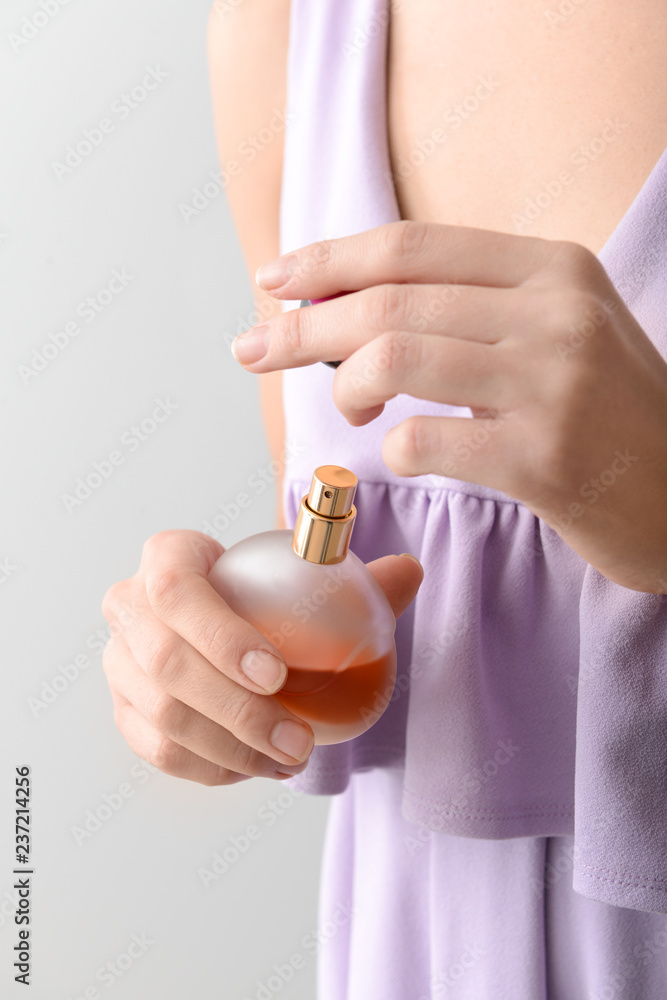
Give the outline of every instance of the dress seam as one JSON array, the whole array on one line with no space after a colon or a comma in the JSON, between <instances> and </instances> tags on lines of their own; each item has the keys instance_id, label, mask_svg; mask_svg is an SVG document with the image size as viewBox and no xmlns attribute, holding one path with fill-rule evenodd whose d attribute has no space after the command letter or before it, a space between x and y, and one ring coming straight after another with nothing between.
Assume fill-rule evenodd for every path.
<instances>
[{"instance_id":1,"label":"dress seam","mask_svg":"<svg viewBox=\"0 0 667 1000\"><path fill-rule=\"evenodd\" d=\"M501 809L489 809L481 807L476 809L468 809L451 805L444 805L431 798L420 796L408 788L404 788L404 795L420 805L430 806L441 813L459 818L519 819L524 818L571 818L575 815L573 810L553 809L529 809L518 812L505 812Z\"/></svg>"},{"instance_id":2,"label":"dress seam","mask_svg":"<svg viewBox=\"0 0 667 1000\"><path fill-rule=\"evenodd\" d=\"M600 875L590 874L581 870L582 869L576 864L574 870L581 877L593 881L632 888L637 888L649 890L660 894L667 897L667 890L659 886L631 881L626 878L606 878Z\"/></svg>"},{"instance_id":3,"label":"dress seam","mask_svg":"<svg viewBox=\"0 0 667 1000\"><path fill-rule=\"evenodd\" d=\"M457 496L465 496L482 502L495 503L504 503L523 508L532 514L522 502L508 497L481 497L474 493L451 486L435 486L431 487L417 486L412 486L408 484L396 483L380 480L371 480L358 475L358 484L366 484L376 486L382 486L393 489L405 489L416 493L420 491L426 494L453 494ZM285 485L299 483L310 487L311 477L285 476Z\"/></svg>"},{"instance_id":4,"label":"dress seam","mask_svg":"<svg viewBox=\"0 0 667 1000\"><path fill-rule=\"evenodd\" d=\"M586 868L594 872L602 872L609 875L617 876L621 878L627 878L627 873L623 872L619 872L609 869L601 868L589 865L583 862L579 861L577 867L582 868ZM650 881L658 883L667 883L667 878L657 877L652 877ZM592 878L597 876L588 876Z\"/></svg>"}]
</instances>

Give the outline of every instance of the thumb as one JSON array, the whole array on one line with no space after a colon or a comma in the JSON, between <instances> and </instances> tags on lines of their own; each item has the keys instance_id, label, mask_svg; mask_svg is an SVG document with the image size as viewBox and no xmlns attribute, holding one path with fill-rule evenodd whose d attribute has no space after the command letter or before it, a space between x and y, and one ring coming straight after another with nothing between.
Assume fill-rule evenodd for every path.
<instances>
[{"instance_id":1,"label":"thumb","mask_svg":"<svg viewBox=\"0 0 667 1000\"><path fill-rule=\"evenodd\" d=\"M423 579L424 572L420 562L415 557L406 553L401 555L387 555L366 564L368 568L384 591L391 605L395 618L399 618L414 599Z\"/></svg>"}]
</instances>

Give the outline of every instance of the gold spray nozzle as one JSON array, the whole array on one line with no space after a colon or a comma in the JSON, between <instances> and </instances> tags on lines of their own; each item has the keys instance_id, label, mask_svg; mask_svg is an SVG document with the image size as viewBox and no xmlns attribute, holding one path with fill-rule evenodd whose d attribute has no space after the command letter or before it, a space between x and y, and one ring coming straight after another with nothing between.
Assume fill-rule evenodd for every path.
<instances>
[{"instance_id":1,"label":"gold spray nozzle","mask_svg":"<svg viewBox=\"0 0 667 1000\"><path fill-rule=\"evenodd\" d=\"M346 556L356 513L353 501L358 481L354 473L340 466L325 465L317 468L314 472L309 493L302 498L293 532L292 547L296 554L309 561L322 564L340 563Z\"/></svg>"}]
</instances>

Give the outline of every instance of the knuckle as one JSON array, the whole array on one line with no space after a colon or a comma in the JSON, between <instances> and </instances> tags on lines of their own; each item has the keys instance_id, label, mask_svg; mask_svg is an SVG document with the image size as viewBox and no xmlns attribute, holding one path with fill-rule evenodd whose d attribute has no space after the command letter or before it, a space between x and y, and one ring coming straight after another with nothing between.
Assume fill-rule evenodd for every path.
<instances>
[{"instance_id":1,"label":"knuckle","mask_svg":"<svg viewBox=\"0 0 667 1000\"><path fill-rule=\"evenodd\" d=\"M183 581L183 573L179 568L171 566L155 574L148 573L145 584L147 598L152 609L158 614L169 613L180 600Z\"/></svg>"},{"instance_id":2,"label":"knuckle","mask_svg":"<svg viewBox=\"0 0 667 1000\"><path fill-rule=\"evenodd\" d=\"M596 296L589 292L575 288L571 288L560 294L552 312L552 318L553 334L562 335L564 330L574 333L590 320L591 315L596 315L599 308L599 302Z\"/></svg>"},{"instance_id":3,"label":"knuckle","mask_svg":"<svg viewBox=\"0 0 667 1000\"><path fill-rule=\"evenodd\" d=\"M397 458L410 469L429 455L429 440L425 425L419 416L412 416L403 421L395 430L392 439L392 445L396 453Z\"/></svg>"},{"instance_id":4,"label":"knuckle","mask_svg":"<svg viewBox=\"0 0 667 1000\"><path fill-rule=\"evenodd\" d=\"M377 368L384 371L390 378L393 374L406 371L408 362L409 346L409 340L402 331L390 330L380 335L375 342L377 349L374 360Z\"/></svg>"},{"instance_id":5,"label":"knuckle","mask_svg":"<svg viewBox=\"0 0 667 1000\"><path fill-rule=\"evenodd\" d=\"M298 354L303 348L307 340L307 330L309 319L306 318L307 309L292 309L283 313L280 322L280 340L283 351L290 354Z\"/></svg>"},{"instance_id":6,"label":"knuckle","mask_svg":"<svg viewBox=\"0 0 667 1000\"><path fill-rule=\"evenodd\" d=\"M166 530L157 533L149 537L144 543L142 549L142 563L146 564L150 564L162 550L166 542L170 540L174 533L172 530Z\"/></svg>"},{"instance_id":7,"label":"knuckle","mask_svg":"<svg viewBox=\"0 0 667 1000\"><path fill-rule=\"evenodd\" d=\"M195 645L200 649L209 661L224 672L224 666L239 659L233 632L228 623L223 622L212 626L203 623Z\"/></svg>"},{"instance_id":8,"label":"knuckle","mask_svg":"<svg viewBox=\"0 0 667 1000\"><path fill-rule=\"evenodd\" d=\"M412 220L401 220L388 226L385 235L385 251L390 258L402 258L407 256L420 254L427 240L429 232L429 223Z\"/></svg>"},{"instance_id":9,"label":"knuckle","mask_svg":"<svg viewBox=\"0 0 667 1000\"><path fill-rule=\"evenodd\" d=\"M150 756L150 762L161 771L168 774L177 775L182 769L190 752L173 740L166 736L160 736L155 745Z\"/></svg>"},{"instance_id":10,"label":"knuckle","mask_svg":"<svg viewBox=\"0 0 667 1000\"><path fill-rule=\"evenodd\" d=\"M191 551L197 558L206 560L211 567L224 551L224 547L213 537L203 532L186 530L181 530L181 539L187 543Z\"/></svg>"},{"instance_id":11,"label":"knuckle","mask_svg":"<svg viewBox=\"0 0 667 1000\"><path fill-rule=\"evenodd\" d=\"M333 250L333 240L321 240L311 245L309 251L301 257L299 267L299 275L306 276L315 270L322 270L329 262L332 256Z\"/></svg>"},{"instance_id":12,"label":"knuckle","mask_svg":"<svg viewBox=\"0 0 667 1000\"><path fill-rule=\"evenodd\" d=\"M188 707L165 692L156 692L147 704L146 715L148 721L157 729L164 734L176 737L182 733L184 724L188 715Z\"/></svg>"},{"instance_id":13,"label":"knuckle","mask_svg":"<svg viewBox=\"0 0 667 1000\"><path fill-rule=\"evenodd\" d=\"M162 687L168 687L178 673L181 665L178 653L179 644L176 637L157 635L148 642L144 667L146 674Z\"/></svg>"},{"instance_id":14,"label":"knuckle","mask_svg":"<svg viewBox=\"0 0 667 1000\"><path fill-rule=\"evenodd\" d=\"M405 319L408 309L408 296L404 285L387 283L375 286L370 290L369 303L372 321L374 326L383 331L399 328L405 325Z\"/></svg>"},{"instance_id":15,"label":"knuckle","mask_svg":"<svg viewBox=\"0 0 667 1000\"><path fill-rule=\"evenodd\" d=\"M239 741L234 752L234 757L230 764L232 772L258 776L265 775L270 768L267 764L266 758L253 748L246 744Z\"/></svg>"},{"instance_id":16,"label":"knuckle","mask_svg":"<svg viewBox=\"0 0 667 1000\"><path fill-rule=\"evenodd\" d=\"M192 552L198 557L203 555L212 562L222 553L223 549L219 542L209 535L203 532L186 529L166 529L149 537L142 546L141 567L145 572L149 572L151 567L162 560L165 549L176 548L187 553Z\"/></svg>"},{"instance_id":17,"label":"knuckle","mask_svg":"<svg viewBox=\"0 0 667 1000\"><path fill-rule=\"evenodd\" d=\"M601 276L601 266L597 257L583 245L570 241L557 241L553 260L564 277L576 284L586 284L596 281Z\"/></svg>"},{"instance_id":18,"label":"knuckle","mask_svg":"<svg viewBox=\"0 0 667 1000\"><path fill-rule=\"evenodd\" d=\"M255 726L258 714L258 703L257 699L263 697L243 688L239 685L232 696L227 698L224 708L225 714L225 728L227 728L240 738L239 734Z\"/></svg>"},{"instance_id":19,"label":"knuckle","mask_svg":"<svg viewBox=\"0 0 667 1000\"><path fill-rule=\"evenodd\" d=\"M121 580L109 587L103 597L101 605L101 609L104 616L110 623L117 618L121 609L127 604L131 588L130 580Z\"/></svg>"}]
</instances>

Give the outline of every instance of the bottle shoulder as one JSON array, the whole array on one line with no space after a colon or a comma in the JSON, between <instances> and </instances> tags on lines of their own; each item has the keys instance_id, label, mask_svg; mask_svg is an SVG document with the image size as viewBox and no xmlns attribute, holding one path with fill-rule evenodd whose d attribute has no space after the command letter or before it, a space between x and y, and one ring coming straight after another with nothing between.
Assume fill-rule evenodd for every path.
<instances>
[{"instance_id":1,"label":"bottle shoulder","mask_svg":"<svg viewBox=\"0 0 667 1000\"><path fill-rule=\"evenodd\" d=\"M292 531L288 529L275 529L250 536L229 547L216 562L209 575L209 581L225 599L242 602L245 610L282 607L291 614L306 616L308 610L319 609L318 618L339 617L343 613L351 627L362 627L371 617L376 623L384 620L386 627L395 627L395 619L386 595L364 562L350 549L341 562L332 564L315 564L298 556L292 548Z\"/></svg>"}]
</instances>

